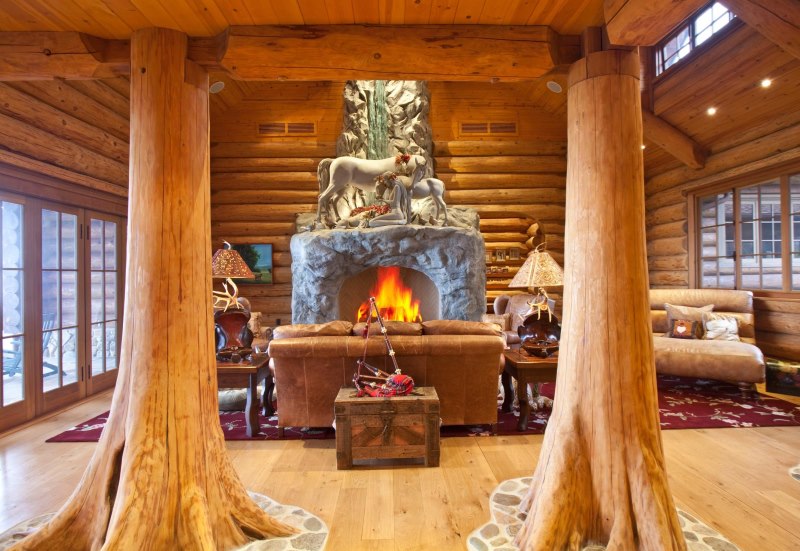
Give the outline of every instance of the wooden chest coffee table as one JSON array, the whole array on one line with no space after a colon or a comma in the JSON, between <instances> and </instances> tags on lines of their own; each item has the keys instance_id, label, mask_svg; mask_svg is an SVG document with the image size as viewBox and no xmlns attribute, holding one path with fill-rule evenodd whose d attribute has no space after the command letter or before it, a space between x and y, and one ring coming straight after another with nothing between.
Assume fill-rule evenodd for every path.
<instances>
[{"instance_id":1,"label":"wooden chest coffee table","mask_svg":"<svg viewBox=\"0 0 800 551\"><path fill-rule=\"evenodd\" d=\"M518 397L520 416L516 430L521 431L526 430L530 411L530 405L527 398L527 387L529 383L555 382L558 360L558 352L546 358L541 358L529 355L520 349L508 349L503 352L505 359L505 367L502 376L505 397L502 407L502 411L507 412L511 411L514 394L511 377L517 379Z\"/></svg>"},{"instance_id":2,"label":"wooden chest coffee table","mask_svg":"<svg viewBox=\"0 0 800 551\"><path fill-rule=\"evenodd\" d=\"M350 469L354 460L398 458L423 458L425 466L438 466L440 453L439 442L440 411L438 396L434 387L417 387L412 395L386 398L358 397L355 388L341 388L334 403L336 430L337 469Z\"/></svg>"}]
</instances>

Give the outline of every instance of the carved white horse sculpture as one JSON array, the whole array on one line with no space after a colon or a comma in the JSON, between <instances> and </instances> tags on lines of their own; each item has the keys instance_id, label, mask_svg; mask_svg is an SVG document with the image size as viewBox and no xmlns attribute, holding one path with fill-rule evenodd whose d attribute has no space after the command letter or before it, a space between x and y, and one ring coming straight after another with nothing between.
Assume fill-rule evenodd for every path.
<instances>
[{"instance_id":1,"label":"carved white horse sculpture","mask_svg":"<svg viewBox=\"0 0 800 551\"><path fill-rule=\"evenodd\" d=\"M376 177L387 172L393 172L405 175L412 175L412 186L424 176L427 165L426 159L420 155L396 155L398 156L377 160L370 160L347 156L334 159L323 159L318 166L318 177L320 189L316 222L320 222L322 213L328 211L329 204L333 206L334 213L337 221L341 218L335 204L342 195L347 185L366 191L374 191L376 187Z\"/></svg>"},{"instance_id":2,"label":"carved white horse sculpture","mask_svg":"<svg viewBox=\"0 0 800 551\"><path fill-rule=\"evenodd\" d=\"M438 219L442 209L444 213L443 227L447 225L447 208L443 198L445 190L444 182L435 178L425 178L415 183L412 183L407 194L407 204L405 208L409 223L412 216L411 203L412 199L422 199L430 196L436 206L435 220ZM379 199L382 198L387 188L387 184L383 181L379 181L376 186L376 195Z\"/></svg>"}]
</instances>

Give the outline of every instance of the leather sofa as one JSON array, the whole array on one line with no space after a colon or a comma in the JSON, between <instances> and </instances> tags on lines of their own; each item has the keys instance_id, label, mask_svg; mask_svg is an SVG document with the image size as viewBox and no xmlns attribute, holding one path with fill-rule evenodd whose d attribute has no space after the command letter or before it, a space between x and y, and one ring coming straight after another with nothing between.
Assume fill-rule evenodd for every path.
<instances>
[{"instance_id":1,"label":"leather sofa","mask_svg":"<svg viewBox=\"0 0 800 551\"><path fill-rule=\"evenodd\" d=\"M714 289L651 289L650 302L656 371L662 374L721 380L737 383L746 396L755 389L755 384L765 381L765 361L762 353L755 344L753 297L750 291ZM732 315L738 319L740 341L730 341L695 339L680 339L667 337L668 321L665 304L687 306L699 308L710 304L714 304L713 313ZM522 315L527 312L527 301L533 298L531 294L519 294L514 296L502 295L494 301L494 315L486 315L483 320L501 324L510 347L520 346L516 329L522 322Z\"/></svg>"},{"instance_id":2,"label":"leather sofa","mask_svg":"<svg viewBox=\"0 0 800 551\"><path fill-rule=\"evenodd\" d=\"M434 320L421 323L387 322L389 338L402 373L413 377L416 386L434 386L439 397L441 418L444 425L489 424L495 428L497 421L497 377L502 372L504 340L495 325L479 322L443 320ZM366 344L367 363L390 373L393 368L380 332L374 323L369 340L363 337L362 329L347 322L337 321L324 324L290 325L276 327L268 348L278 399L278 429L289 426L312 427L331 426L334 418L334 402L340 387L352 387L357 359L362 357Z\"/></svg>"},{"instance_id":3,"label":"leather sofa","mask_svg":"<svg viewBox=\"0 0 800 551\"><path fill-rule=\"evenodd\" d=\"M709 289L651 289L650 302L656 369L657 373L721 380L738 383L745 397L755 390L755 384L765 381L765 363L763 353L755 344L755 327L752 291ZM669 328L665 304L688 306L697 308L713 304L713 313L731 315L738 319L739 341L670 338L665 335Z\"/></svg>"}]
</instances>

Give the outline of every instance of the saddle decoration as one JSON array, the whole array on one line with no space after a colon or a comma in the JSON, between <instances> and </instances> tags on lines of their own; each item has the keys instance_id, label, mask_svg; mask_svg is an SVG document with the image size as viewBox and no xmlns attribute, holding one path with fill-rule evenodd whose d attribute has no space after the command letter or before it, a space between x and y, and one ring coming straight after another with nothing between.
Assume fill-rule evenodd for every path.
<instances>
[{"instance_id":1,"label":"saddle decoration","mask_svg":"<svg viewBox=\"0 0 800 551\"><path fill-rule=\"evenodd\" d=\"M387 331L373 296L369 300L370 305L367 317L366 328L364 334L365 341L364 352L361 358L356 361L357 370L353 378L353 382L358 392L359 397L366 395L373 397L380 397L403 396L410 394L414 388L414 382L412 378L402 373L397 363L394 351L388 338ZM371 314L373 310L381 329L388 355L391 359L394 369L394 373L390 374L366 362L367 348L369 340ZM365 370L370 374L364 374ZM378 381L383 381L379 385Z\"/></svg>"}]
</instances>

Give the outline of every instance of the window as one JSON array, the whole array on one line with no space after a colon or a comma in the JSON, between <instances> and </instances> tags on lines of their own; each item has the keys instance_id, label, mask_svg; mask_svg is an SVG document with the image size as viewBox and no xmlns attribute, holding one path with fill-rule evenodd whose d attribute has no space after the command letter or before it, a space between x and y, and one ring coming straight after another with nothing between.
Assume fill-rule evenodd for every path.
<instances>
[{"instance_id":1,"label":"window","mask_svg":"<svg viewBox=\"0 0 800 551\"><path fill-rule=\"evenodd\" d=\"M697 215L698 286L704 288L722 288L779 291L800 291L800 174L781 176L755 184L747 185L726 191L697 196Z\"/></svg>"},{"instance_id":2,"label":"window","mask_svg":"<svg viewBox=\"0 0 800 551\"><path fill-rule=\"evenodd\" d=\"M718 2L714 2L693 15L686 24L680 27L663 40L656 48L656 77L680 60L686 57L692 51L705 42L713 35L723 29L736 16L722 4Z\"/></svg>"},{"instance_id":3,"label":"window","mask_svg":"<svg viewBox=\"0 0 800 551\"><path fill-rule=\"evenodd\" d=\"M24 298L23 285L24 281L23 260L23 205L15 202L7 201L0 201L0 228L2 228L2 238L0 242L0 256L2 260L2 296L0 302L0 313L2 317L2 385L0 385L0 407L23 401L24 333Z\"/></svg>"}]
</instances>

